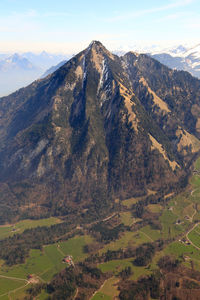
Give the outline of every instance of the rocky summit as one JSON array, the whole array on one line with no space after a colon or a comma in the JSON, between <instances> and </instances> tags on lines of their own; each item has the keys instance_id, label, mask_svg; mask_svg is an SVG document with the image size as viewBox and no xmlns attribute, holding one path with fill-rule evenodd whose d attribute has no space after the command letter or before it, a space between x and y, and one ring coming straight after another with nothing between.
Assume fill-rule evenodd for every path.
<instances>
[{"instance_id":1,"label":"rocky summit","mask_svg":"<svg viewBox=\"0 0 200 300\"><path fill-rule=\"evenodd\" d=\"M63 215L75 210L95 210L99 212L107 207L114 207L116 200L161 191L170 191L183 184L187 178L189 166L200 148L200 81L184 71L171 70L147 55L130 52L121 57L111 54L99 41L93 41L88 48L79 53L52 74L6 97L0 98L0 223L26 217L43 217L51 215Z\"/></svg>"}]
</instances>

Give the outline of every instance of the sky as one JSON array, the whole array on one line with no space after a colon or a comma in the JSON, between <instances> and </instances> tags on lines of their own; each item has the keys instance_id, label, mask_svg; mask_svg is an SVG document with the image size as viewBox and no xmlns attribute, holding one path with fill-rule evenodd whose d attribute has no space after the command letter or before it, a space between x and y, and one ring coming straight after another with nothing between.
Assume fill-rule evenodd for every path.
<instances>
[{"instance_id":1,"label":"sky","mask_svg":"<svg viewBox=\"0 0 200 300\"><path fill-rule=\"evenodd\" d=\"M33 0L0 0L0 53L9 52L24 52L26 51L39 52L43 50L54 53L59 53L72 54L85 48L93 40L99 40L110 50L115 50L120 49L125 50L136 45L143 47L155 44L159 44L167 47L176 44L190 44L191 46L200 43L200 0L161 0L103 0L98 1L90 0Z\"/></svg>"}]
</instances>

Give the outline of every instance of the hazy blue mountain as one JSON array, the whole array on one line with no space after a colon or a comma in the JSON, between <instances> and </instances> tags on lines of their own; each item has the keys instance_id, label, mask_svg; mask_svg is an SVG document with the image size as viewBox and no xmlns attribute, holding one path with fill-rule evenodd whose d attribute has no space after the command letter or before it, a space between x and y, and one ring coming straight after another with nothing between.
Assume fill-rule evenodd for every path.
<instances>
[{"instance_id":1,"label":"hazy blue mountain","mask_svg":"<svg viewBox=\"0 0 200 300\"><path fill-rule=\"evenodd\" d=\"M35 80L41 75L42 71L42 69L36 66L32 63L26 58L16 53L15 54L0 60L0 96L8 95L12 92L29 84Z\"/></svg>"},{"instance_id":2,"label":"hazy blue mountain","mask_svg":"<svg viewBox=\"0 0 200 300\"><path fill-rule=\"evenodd\" d=\"M200 78L200 44L199 44L194 47L188 49L182 46L176 47L178 48L170 49L166 50L166 52L159 52L149 54L154 58L158 60L160 62L173 69L189 71L193 76Z\"/></svg>"},{"instance_id":3,"label":"hazy blue mountain","mask_svg":"<svg viewBox=\"0 0 200 300\"><path fill-rule=\"evenodd\" d=\"M21 70L32 70L37 69L29 60L20 55L16 53L0 61L0 71Z\"/></svg>"},{"instance_id":4,"label":"hazy blue mountain","mask_svg":"<svg viewBox=\"0 0 200 300\"><path fill-rule=\"evenodd\" d=\"M41 75L42 71L42 69L36 66L26 58L16 53L15 54L0 60L0 96L4 96L9 94L20 88L21 88L29 84L35 80Z\"/></svg>"},{"instance_id":5,"label":"hazy blue mountain","mask_svg":"<svg viewBox=\"0 0 200 300\"><path fill-rule=\"evenodd\" d=\"M67 55L57 54L52 54L48 53L45 51L44 51L38 54L30 52L23 53L23 57L27 58L27 59L35 65L38 66L43 69L43 72L52 66L56 65L67 58Z\"/></svg>"},{"instance_id":6,"label":"hazy blue mountain","mask_svg":"<svg viewBox=\"0 0 200 300\"><path fill-rule=\"evenodd\" d=\"M37 54L30 52L22 54L14 53L16 54L10 55L4 54L0 54L0 96L4 96L9 94L15 91L20 88L24 87L42 76L46 70L53 66L53 69L47 72L52 72L61 66L63 64L57 66L57 64L61 62L65 57L65 60L67 56L58 54L50 54L44 51L39 54Z\"/></svg>"},{"instance_id":7,"label":"hazy blue mountain","mask_svg":"<svg viewBox=\"0 0 200 300\"><path fill-rule=\"evenodd\" d=\"M45 71L43 75L40 77L43 78L51 74L57 70L64 65L67 61L68 60L64 60L62 61L56 65L51 67Z\"/></svg>"}]
</instances>

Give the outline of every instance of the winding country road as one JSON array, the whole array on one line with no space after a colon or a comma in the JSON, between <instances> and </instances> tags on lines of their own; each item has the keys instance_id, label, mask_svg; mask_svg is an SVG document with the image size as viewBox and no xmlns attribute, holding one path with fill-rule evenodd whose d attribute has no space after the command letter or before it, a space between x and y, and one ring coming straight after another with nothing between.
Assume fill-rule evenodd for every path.
<instances>
[{"instance_id":1,"label":"winding country road","mask_svg":"<svg viewBox=\"0 0 200 300\"><path fill-rule=\"evenodd\" d=\"M0 278L10 279L12 280L21 281L25 281L26 283L26 284L17 288L13 290L11 290L5 293L0 295L0 298L10 294L11 293L13 293L21 289L26 287L26 286L30 284L31 283L27 280L22 278L11 277L2 275L0 275Z\"/></svg>"},{"instance_id":2,"label":"winding country road","mask_svg":"<svg viewBox=\"0 0 200 300\"><path fill-rule=\"evenodd\" d=\"M197 249L200 250L200 248L193 243L189 238L188 236L190 232L192 232L200 223L199 221L198 223L197 223L187 232L186 237L187 239L191 244L193 246Z\"/></svg>"},{"instance_id":3,"label":"winding country road","mask_svg":"<svg viewBox=\"0 0 200 300\"><path fill-rule=\"evenodd\" d=\"M151 242L154 242L154 240L148 235L142 231L140 230L139 232L146 236Z\"/></svg>"},{"instance_id":4,"label":"winding country road","mask_svg":"<svg viewBox=\"0 0 200 300\"><path fill-rule=\"evenodd\" d=\"M99 292L100 292L100 290L104 287L105 283L109 280L109 278L105 280L98 290L95 291L91 297L90 300L92 300L93 297Z\"/></svg>"},{"instance_id":5,"label":"winding country road","mask_svg":"<svg viewBox=\"0 0 200 300\"><path fill-rule=\"evenodd\" d=\"M76 292L74 296L73 300L75 300L78 294L79 290L77 287Z\"/></svg>"},{"instance_id":6,"label":"winding country road","mask_svg":"<svg viewBox=\"0 0 200 300\"><path fill-rule=\"evenodd\" d=\"M12 277L1 275L0 274L0 278L4 278L14 280L15 280L19 281L17 280L22 281L28 282L28 280L23 278Z\"/></svg>"}]
</instances>

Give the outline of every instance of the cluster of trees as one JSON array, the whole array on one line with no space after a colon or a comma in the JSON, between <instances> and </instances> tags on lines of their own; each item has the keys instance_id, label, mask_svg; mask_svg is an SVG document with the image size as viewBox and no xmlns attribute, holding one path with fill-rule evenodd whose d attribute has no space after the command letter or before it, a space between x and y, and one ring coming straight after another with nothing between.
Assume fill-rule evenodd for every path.
<instances>
[{"instance_id":1,"label":"cluster of trees","mask_svg":"<svg viewBox=\"0 0 200 300\"><path fill-rule=\"evenodd\" d=\"M119 299L124 300L140 300L149 299L149 295L152 299L158 299L160 295L160 282L161 276L160 272L156 272L151 275L140 279L137 282L128 280L120 282L119 287L120 290Z\"/></svg>"},{"instance_id":2,"label":"cluster of trees","mask_svg":"<svg viewBox=\"0 0 200 300\"><path fill-rule=\"evenodd\" d=\"M108 250L100 256L98 253L92 254L88 257L86 258L86 262L95 264L98 263L107 262L111 260L114 260L132 258L136 257L136 263L139 267L139 262L143 262L142 263L141 265L145 265L150 262L153 256L156 251L160 251L164 248L163 247L164 244L162 240L159 240L153 243L146 243L136 248L137 247L128 247L124 249L112 250ZM135 265L135 260L134 263Z\"/></svg>"},{"instance_id":3,"label":"cluster of trees","mask_svg":"<svg viewBox=\"0 0 200 300\"><path fill-rule=\"evenodd\" d=\"M134 261L134 264L137 266L145 266L151 262L152 258L155 253L155 246L153 244L149 243L146 243L136 249L136 257Z\"/></svg>"},{"instance_id":4,"label":"cluster of trees","mask_svg":"<svg viewBox=\"0 0 200 300\"><path fill-rule=\"evenodd\" d=\"M83 262L78 264L73 267L68 267L55 276L50 283L46 284L39 284L32 287L28 289L28 290L29 298L34 297L41 293L42 290L45 290L49 295L48 299L55 299L53 300L62 299L74 299L76 293L76 299L83 300L87 298L88 300L88 296L93 294L93 292L99 288L106 278L106 277L99 269L92 265L86 262Z\"/></svg>"},{"instance_id":5,"label":"cluster of trees","mask_svg":"<svg viewBox=\"0 0 200 300\"><path fill-rule=\"evenodd\" d=\"M120 224L112 228L109 228L104 222L100 222L92 226L91 231L91 232L95 234L98 233L99 239L102 242L107 242L115 240L119 238L119 234L127 229L127 227L122 224Z\"/></svg>"},{"instance_id":6,"label":"cluster of trees","mask_svg":"<svg viewBox=\"0 0 200 300\"><path fill-rule=\"evenodd\" d=\"M158 260L158 264L159 268L164 270L168 272L172 272L177 269L177 268L180 264L180 260L177 259L171 256L167 255L162 257L161 257L159 261Z\"/></svg>"},{"instance_id":7,"label":"cluster of trees","mask_svg":"<svg viewBox=\"0 0 200 300\"><path fill-rule=\"evenodd\" d=\"M131 267L129 266L127 267L126 267L123 269L122 270L119 274L122 279L124 280L128 278L132 273Z\"/></svg>"},{"instance_id":8,"label":"cluster of trees","mask_svg":"<svg viewBox=\"0 0 200 300\"><path fill-rule=\"evenodd\" d=\"M43 245L54 243L59 239L59 237L68 233L73 229L73 225L67 222L64 222L59 224L53 225L49 227L39 227L25 230L22 234L16 234L12 237L10 237L0 241L0 258L6 261L7 264L11 266L12 265L24 262L29 253L29 249L42 249ZM68 236L67 238L72 237Z\"/></svg>"}]
</instances>

